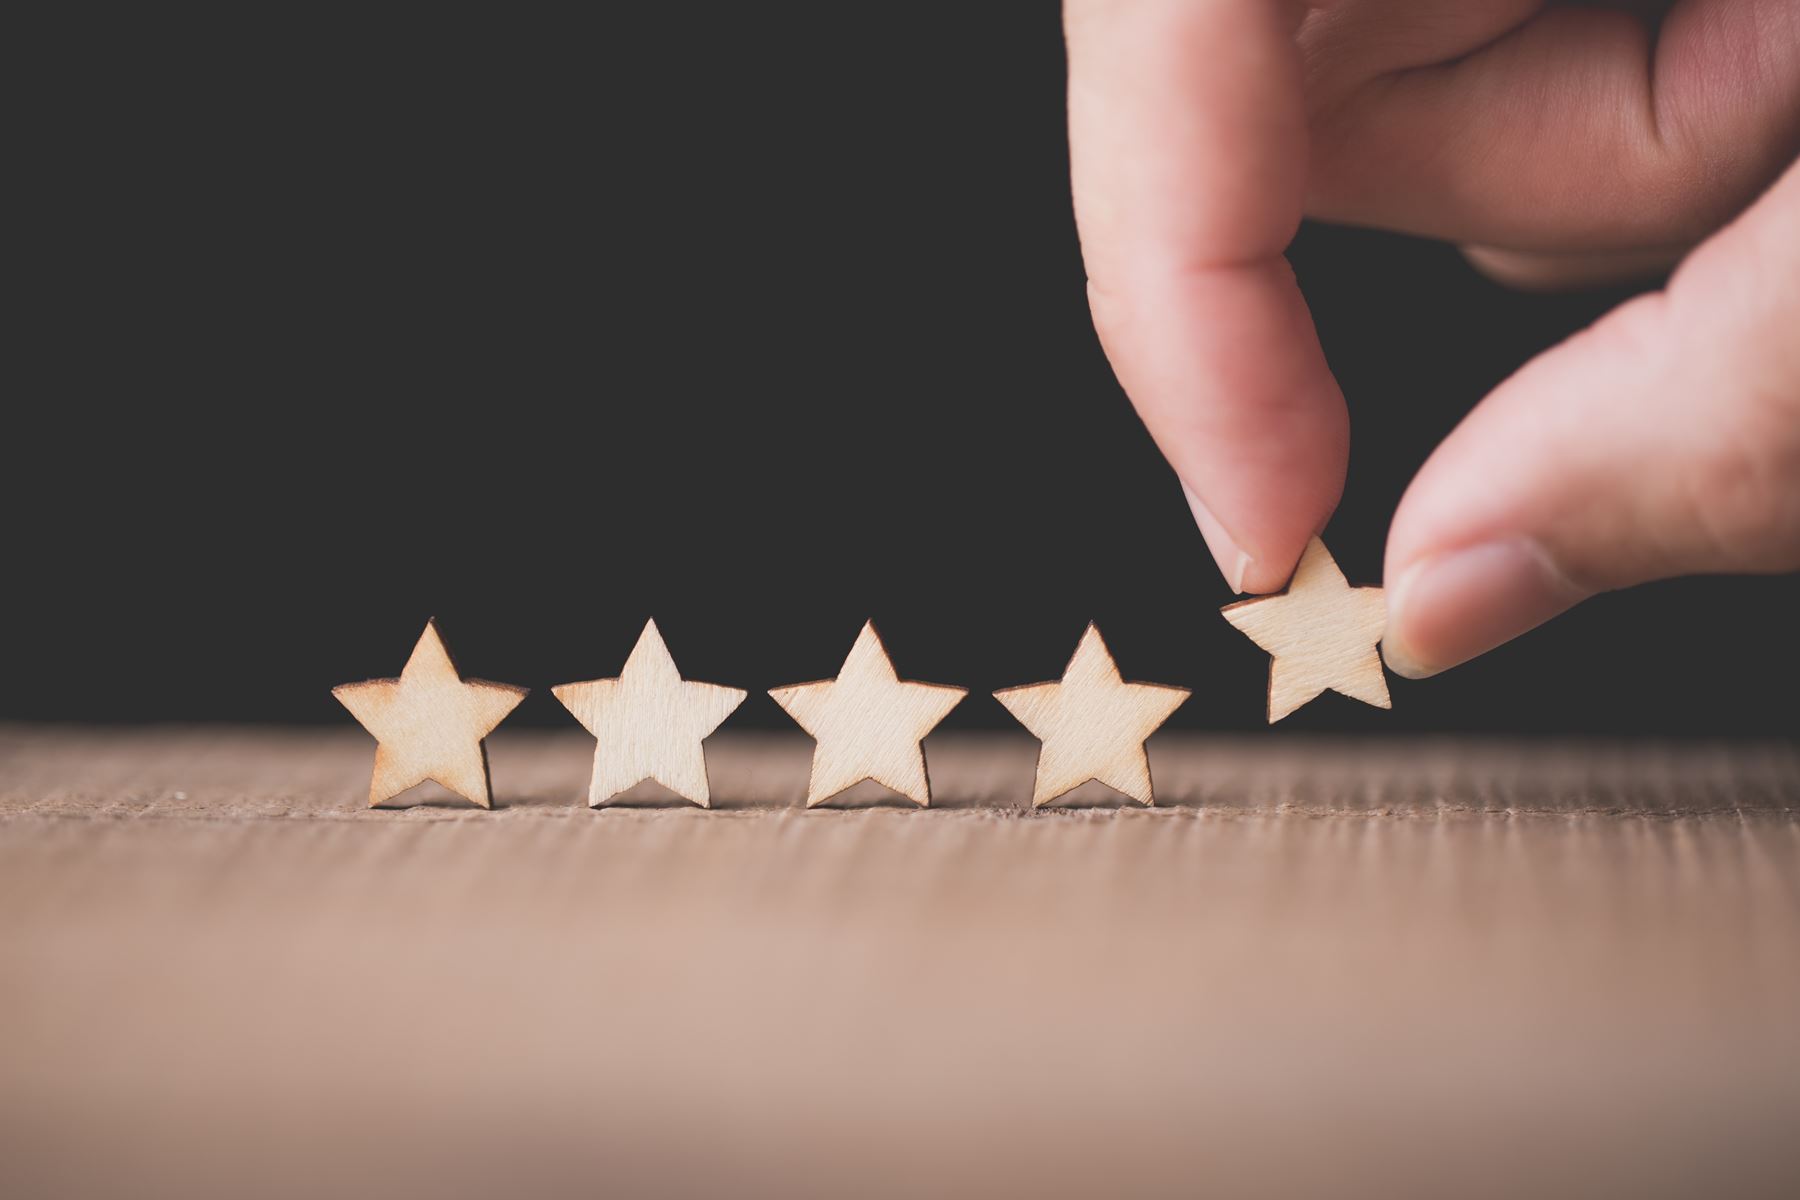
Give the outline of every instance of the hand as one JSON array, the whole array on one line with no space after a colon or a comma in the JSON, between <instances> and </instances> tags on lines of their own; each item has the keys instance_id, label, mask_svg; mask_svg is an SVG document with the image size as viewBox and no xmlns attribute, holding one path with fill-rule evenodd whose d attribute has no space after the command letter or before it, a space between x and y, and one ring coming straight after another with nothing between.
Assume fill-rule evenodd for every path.
<instances>
[{"instance_id":1,"label":"hand","mask_svg":"<svg viewBox=\"0 0 1800 1200\"><path fill-rule=\"evenodd\" d=\"M1678 3L1567 7L1530 0L1348 0L1305 6L1285 0L1066 0L1073 182L1094 321L1119 379L1182 481L1203 535L1234 591L1277 591L1340 498L1348 451L1348 417L1283 254L1303 214L1453 240L1487 272L1517 284L1546 287L1680 265L1665 291L1640 297L1527 365L1486 398L1430 458L1397 509L1386 550L1388 666L1414 678L1457 665L1600 591L1682 573L1800 569L1800 141L1800 0L1682 0Z\"/></svg>"}]
</instances>

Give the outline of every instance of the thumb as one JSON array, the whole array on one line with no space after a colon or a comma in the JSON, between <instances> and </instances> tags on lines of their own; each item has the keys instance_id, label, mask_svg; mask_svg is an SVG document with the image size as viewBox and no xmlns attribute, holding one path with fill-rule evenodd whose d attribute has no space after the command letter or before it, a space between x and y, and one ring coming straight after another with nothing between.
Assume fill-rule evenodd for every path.
<instances>
[{"instance_id":1,"label":"thumb","mask_svg":"<svg viewBox=\"0 0 1800 1200\"><path fill-rule=\"evenodd\" d=\"M1662 292L1640 297L1526 366L1488 397L1435 452L1406 493L1396 513L1385 558L1389 615L1384 650L1391 669L1416 679L1449 668L1509 640L1599 591L1692 572L1777 572L1800 568L1800 232L1800 164L1796 164L1744 215L1693 253Z\"/></svg>"}]
</instances>

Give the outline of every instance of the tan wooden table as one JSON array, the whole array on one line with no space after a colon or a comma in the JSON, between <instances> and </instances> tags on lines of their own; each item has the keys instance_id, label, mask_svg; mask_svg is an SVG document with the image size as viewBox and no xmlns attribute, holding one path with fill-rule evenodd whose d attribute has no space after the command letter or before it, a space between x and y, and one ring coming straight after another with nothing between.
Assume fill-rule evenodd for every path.
<instances>
[{"instance_id":1,"label":"tan wooden table","mask_svg":"<svg viewBox=\"0 0 1800 1200\"><path fill-rule=\"evenodd\" d=\"M358 731L0 727L0 1196L639 1195L1719 1196L1800 1194L1800 753L1793 747L1158 738L1150 746L1161 807L1027 810L1034 746L1026 737L944 735L928 743L938 807L804 811L805 738L723 734L711 743L716 809L582 807L591 741L578 734L502 733L491 745L498 812L450 806L364 812L371 742Z\"/></svg>"}]
</instances>

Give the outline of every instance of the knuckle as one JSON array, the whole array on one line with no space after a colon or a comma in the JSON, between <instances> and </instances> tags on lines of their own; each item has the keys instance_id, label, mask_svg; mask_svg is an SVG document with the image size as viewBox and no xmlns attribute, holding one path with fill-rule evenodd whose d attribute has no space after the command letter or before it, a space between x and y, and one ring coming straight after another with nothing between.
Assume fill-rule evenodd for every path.
<instances>
[{"instance_id":1,"label":"knuckle","mask_svg":"<svg viewBox=\"0 0 1800 1200\"><path fill-rule=\"evenodd\" d=\"M1800 402L1791 390L1760 387L1749 389L1719 425L1719 437L1690 491L1690 503L1723 566L1756 571L1800 570Z\"/></svg>"},{"instance_id":2,"label":"knuckle","mask_svg":"<svg viewBox=\"0 0 1800 1200\"><path fill-rule=\"evenodd\" d=\"M1119 346L1127 341L1135 322L1134 313L1136 306L1132 303L1129 292L1090 276L1087 285L1087 294L1090 316L1103 347L1110 356L1115 354Z\"/></svg>"}]
</instances>

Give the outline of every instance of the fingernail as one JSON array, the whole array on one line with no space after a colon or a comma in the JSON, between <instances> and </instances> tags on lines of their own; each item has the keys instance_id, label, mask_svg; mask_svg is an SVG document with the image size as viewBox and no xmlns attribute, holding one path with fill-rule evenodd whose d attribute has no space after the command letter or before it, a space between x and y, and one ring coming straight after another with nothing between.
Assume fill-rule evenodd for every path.
<instances>
[{"instance_id":1,"label":"fingernail","mask_svg":"<svg viewBox=\"0 0 1800 1200\"><path fill-rule=\"evenodd\" d=\"M1387 592L1388 624L1381 651L1390 670L1407 678L1424 678L1455 666L1514 638L1573 606L1592 594L1574 585L1535 541L1521 538L1486 543L1429 556L1406 568Z\"/></svg>"},{"instance_id":2,"label":"fingernail","mask_svg":"<svg viewBox=\"0 0 1800 1200\"><path fill-rule=\"evenodd\" d=\"M1243 582L1254 561L1249 554L1241 549L1196 493L1184 481L1181 486L1201 533L1233 592L1243 592Z\"/></svg>"}]
</instances>

